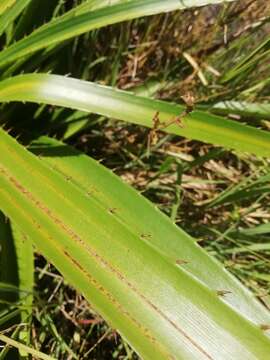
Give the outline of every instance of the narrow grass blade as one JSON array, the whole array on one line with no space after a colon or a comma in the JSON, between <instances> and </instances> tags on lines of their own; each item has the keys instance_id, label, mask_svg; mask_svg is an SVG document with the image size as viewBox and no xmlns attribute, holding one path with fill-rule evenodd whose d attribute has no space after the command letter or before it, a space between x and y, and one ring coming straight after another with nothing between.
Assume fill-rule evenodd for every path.
<instances>
[{"instance_id":1,"label":"narrow grass blade","mask_svg":"<svg viewBox=\"0 0 270 360\"><path fill-rule=\"evenodd\" d=\"M16 253L14 241L12 237L11 231L9 223L4 215L0 211L0 249L1 247L0 256L0 279L1 285L7 284L5 285L13 286L17 288L18 284L18 268L16 258ZM12 292L8 287L0 286L1 299L10 302L15 302L18 298L18 292L14 291L14 287ZM0 303L0 310L3 306Z\"/></svg>"},{"instance_id":2,"label":"narrow grass blade","mask_svg":"<svg viewBox=\"0 0 270 360\"><path fill-rule=\"evenodd\" d=\"M49 22L53 19L54 11L57 11L56 8L61 5L61 1L57 0L57 1L49 1L44 2L36 1L31 1L16 24L13 35L13 42L17 41L22 38L29 34L40 26Z\"/></svg>"},{"instance_id":3,"label":"narrow grass blade","mask_svg":"<svg viewBox=\"0 0 270 360\"><path fill-rule=\"evenodd\" d=\"M0 325L1 329L5 327L6 323L15 318L19 316L17 315L20 315L20 310L18 309L10 309L10 311L7 311L3 316L1 311L0 320ZM7 284L1 283L0 286L1 291L3 290L7 290L17 292L19 291L19 289L15 287L13 287Z\"/></svg>"},{"instance_id":4,"label":"narrow grass blade","mask_svg":"<svg viewBox=\"0 0 270 360\"><path fill-rule=\"evenodd\" d=\"M1 300L5 300L12 304L17 305L20 313L20 321L27 325L19 330L19 339L26 344L30 344L30 330L32 310L34 276L34 261L32 243L29 238L28 240L15 225L7 221L1 213L0 215L0 243L1 247L0 258L0 281L7 285L0 287Z\"/></svg>"},{"instance_id":5,"label":"narrow grass blade","mask_svg":"<svg viewBox=\"0 0 270 360\"><path fill-rule=\"evenodd\" d=\"M56 359L41 352L27 346L19 342L4 335L1 335L0 333L0 341L1 341L13 347L15 347L22 352L24 352L30 355L33 355L36 359L47 360L56 360Z\"/></svg>"},{"instance_id":6,"label":"narrow grass blade","mask_svg":"<svg viewBox=\"0 0 270 360\"><path fill-rule=\"evenodd\" d=\"M16 251L16 258L18 270L19 288L19 301L21 309L21 322L29 325L22 329L19 333L19 339L25 344L30 344L30 335L32 315L33 298L34 280L34 256L33 245L31 239L24 235L17 226L13 223L11 223L11 229Z\"/></svg>"},{"instance_id":7,"label":"narrow grass blade","mask_svg":"<svg viewBox=\"0 0 270 360\"><path fill-rule=\"evenodd\" d=\"M131 93L126 92L84 81L55 75L39 74L31 74L17 76L0 82L0 102L19 101L27 101L62 106L88 112L93 112L102 115L149 127L154 127L153 119L157 113L161 121L166 123L179 116L184 110L183 106L178 105L137 96ZM164 131L189 138L199 140L232 149L250 152L262 156L270 156L270 133L262 130L239 123L235 121L229 120L200 111L193 111L190 115L186 116L183 121L183 126L173 125L165 128Z\"/></svg>"},{"instance_id":8,"label":"narrow grass blade","mask_svg":"<svg viewBox=\"0 0 270 360\"><path fill-rule=\"evenodd\" d=\"M213 113L221 115L236 114L244 117L245 118L265 119L270 120L270 103L251 103L243 101L223 101L225 102L220 102L214 105L210 108L207 108Z\"/></svg>"},{"instance_id":9,"label":"narrow grass blade","mask_svg":"<svg viewBox=\"0 0 270 360\"><path fill-rule=\"evenodd\" d=\"M268 174L261 176L255 181L251 181L253 178L245 179L239 183L225 190L220 194L213 200L208 204L208 207L219 206L223 204L233 203L233 202L245 199L250 199L258 197L262 194L270 192L269 182L270 178L269 172Z\"/></svg>"},{"instance_id":10,"label":"narrow grass blade","mask_svg":"<svg viewBox=\"0 0 270 360\"><path fill-rule=\"evenodd\" d=\"M270 244L268 243L260 243L258 244L247 245L240 247L234 247L221 250L224 254L235 254L248 253L252 253L265 252L270 250Z\"/></svg>"},{"instance_id":11,"label":"narrow grass blade","mask_svg":"<svg viewBox=\"0 0 270 360\"><path fill-rule=\"evenodd\" d=\"M247 55L241 60L232 68L226 73L224 75L220 81L224 83L230 81L236 77L243 72L244 72L252 66L256 65L256 62L267 56L269 57L270 49L269 51L270 43L270 38L268 38L265 40L256 47L252 52Z\"/></svg>"},{"instance_id":12,"label":"narrow grass blade","mask_svg":"<svg viewBox=\"0 0 270 360\"><path fill-rule=\"evenodd\" d=\"M32 0L15 0L13 1L9 1L7 2L11 4L11 6L7 7L0 5L0 15L1 13L1 6L4 11L2 11L2 15L0 17L0 36L2 35L5 30L16 18L24 9L30 2Z\"/></svg>"},{"instance_id":13,"label":"narrow grass blade","mask_svg":"<svg viewBox=\"0 0 270 360\"><path fill-rule=\"evenodd\" d=\"M23 306L23 318L26 319L31 315L32 300L34 269L34 261L32 243L29 239L27 239L15 225L10 223L4 216L4 215L0 213L0 237L1 253L0 262L1 266L0 279L1 283L11 286L10 291L7 287L7 293L17 295L7 299L10 301L19 301ZM1 297L3 300L3 293Z\"/></svg>"},{"instance_id":14,"label":"narrow grass blade","mask_svg":"<svg viewBox=\"0 0 270 360\"><path fill-rule=\"evenodd\" d=\"M240 230L241 233L250 236L255 236L265 234L270 234L270 223L265 223L251 228L245 229ZM269 250L270 248L270 243L269 245Z\"/></svg>"},{"instance_id":15,"label":"narrow grass blade","mask_svg":"<svg viewBox=\"0 0 270 360\"><path fill-rule=\"evenodd\" d=\"M20 358L19 352L16 347L12 347L6 343L4 344L6 345L2 345L1 348L0 356L0 360L18 360L16 359L22 360L26 358ZM18 326L12 333L9 337L10 339L15 340L17 339L18 333L20 329Z\"/></svg>"},{"instance_id":16,"label":"narrow grass blade","mask_svg":"<svg viewBox=\"0 0 270 360\"><path fill-rule=\"evenodd\" d=\"M229 360L240 358L265 360L270 352L270 341L264 333L263 326L254 325L224 302L222 289L218 292L208 288L188 273L183 267L171 263L168 258L142 238L142 234L134 232L116 219L113 211L103 209L97 206L91 195L80 189L67 178L51 169L38 158L25 149L3 131L0 131L0 185L0 207L30 236L41 251L52 261L71 283L83 292L86 297L103 316L124 335L144 359L206 359L225 358ZM148 210L140 215L148 219ZM154 220L158 222L159 212ZM183 237L179 231L179 241ZM197 268L202 265L198 261Z\"/></svg>"}]
</instances>

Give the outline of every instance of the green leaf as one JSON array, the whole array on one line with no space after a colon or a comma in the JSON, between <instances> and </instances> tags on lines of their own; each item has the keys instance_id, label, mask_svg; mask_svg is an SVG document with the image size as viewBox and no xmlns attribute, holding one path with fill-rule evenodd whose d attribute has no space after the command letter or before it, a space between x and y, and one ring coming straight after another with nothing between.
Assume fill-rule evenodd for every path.
<instances>
[{"instance_id":1,"label":"green leaf","mask_svg":"<svg viewBox=\"0 0 270 360\"><path fill-rule=\"evenodd\" d=\"M223 76L221 80L222 84L232 80L243 73L248 70L253 66L254 68L258 62L259 61L263 59L267 56L269 57L270 51L269 46L270 48L270 38L266 38L268 39L262 41L254 50L250 52L242 59L239 60L235 66L226 72Z\"/></svg>"},{"instance_id":2,"label":"green leaf","mask_svg":"<svg viewBox=\"0 0 270 360\"><path fill-rule=\"evenodd\" d=\"M15 225L7 220L1 212L0 215L0 244L1 248L0 255L0 288L1 300L7 301L9 305L1 305L1 308L8 308L13 304L18 306L21 323L25 324L25 327L21 327L18 332L19 338L26 344L30 344L30 330L32 310L34 274L34 263L32 243L29 238L28 240ZM18 318L11 322L8 317L6 325L1 322L1 328L3 329L12 325L18 321Z\"/></svg>"},{"instance_id":3,"label":"green leaf","mask_svg":"<svg viewBox=\"0 0 270 360\"><path fill-rule=\"evenodd\" d=\"M156 113L159 112L159 117L162 122L168 122L180 115L185 110L183 106L178 105L137 96L131 93L111 88L80 80L68 78L62 76L43 74L31 74L17 76L0 82L0 102L19 101L28 101L62 106L88 112L92 112L114 118L149 127L153 127L153 119ZM190 115L186 116L183 122L183 128L177 125L173 125L164 129L164 131L189 138L203 141L233 149L250 152L262 156L270 156L270 133L262 130L200 111L193 111Z\"/></svg>"},{"instance_id":4,"label":"green leaf","mask_svg":"<svg viewBox=\"0 0 270 360\"><path fill-rule=\"evenodd\" d=\"M270 234L270 223L265 223L251 228L243 229L240 230L241 233L250 236L252 236L266 234ZM269 245L269 250L270 248L270 244L266 244Z\"/></svg>"},{"instance_id":5,"label":"green leaf","mask_svg":"<svg viewBox=\"0 0 270 360\"><path fill-rule=\"evenodd\" d=\"M224 302L225 295L222 282L217 290L209 289L188 272L180 261L175 265L147 239L152 235L147 232L142 235L137 229L133 229L118 220L114 210L110 208L104 210L91 195L91 188L87 193L68 178L51 169L41 160L22 147L1 129L0 134L0 205L3 211L17 223L47 257L52 261L71 283L83 292L86 297L101 314L126 337L141 356L146 359L212 359L216 358L237 359L266 359L270 350L270 341L259 326L252 323ZM160 214L156 209L154 214L149 213L154 210L147 209L140 213L141 221L159 223ZM182 232L172 225L173 232L178 230L179 242L185 241ZM202 258L193 266L201 269L201 262L208 261ZM171 230L162 238L170 243ZM120 198L122 194L120 184L117 189L110 189L118 192ZM83 155L78 154L74 157L79 159ZM123 219L126 214L119 210ZM100 194L96 193L97 200Z\"/></svg>"},{"instance_id":6,"label":"green leaf","mask_svg":"<svg viewBox=\"0 0 270 360\"><path fill-rule=\"evenodd\" d=\"M4 0L4 6L2 3L0 6L0 36L2 35L5 30L16 18L24 9L30 2L32 0Z\"/></svg>"},{"instance_id":7,"label":"green leaf","mask_svg":"<svg viewBox=\"0 0 270 360\"><path fill-rule=\"evenodd\" d=\"M32 143L29 149L45 161L50 167L61 174L85 193L89 193L96 206L112 213L119 223L123 224L136 234L146 235L142 239L151 246L155 247L157 251L164 255L171 264L176 265L179 259L186 261L184 268L193 276L213 290L218 289L221 283L223 290L230 291L234 295L224 297L224 301L231 305L237 312L241 307L241 313L258 324L268 317L269 313L255 301L252 295L233 277L228 274L220 264L206 254L197 244L195 240L178 227L174 226L168 217L159 212L154 205L145 199L129 186L121 181L117 176L96 161L74 149L56 140L46 137L42 137ZM196 266L200 262L200 267Z\"/></svg>"},{"instance_id":8,"label":"green leaf","mask_svg":"<svg viewBox=\"0 0 270 360\"><path fill-rule=\"evenodd\" d=\"M17 1L15 0L2 0L0 4L0 15L4 13L6 10L7 12L7 9L14 5L14 3Z\"/></svg>"},{"instance_id":9,"label":"green leaf","mask_svg":"<svg viewBox=\"0 0 270 360\"><path fill-rule=\"evenodd\" d=\"M1 341L9 345L9 346L17 348L19 351L28 354L32 355L36 358L34 359L51 360L56 360L56 359L41 352L27 346L15 340L4 335L0 334L0 341Z\"/></svg>"},{"instance_id":10,"label":"green leaf","mask_svg":"<svg viewBox=\"0 0 270 360\"><path fill-rule=\"evenodd\" d=\"M110 6L110 5L93 11L87 8L87 12L81 13L79 10L79 15L70 16L64 15L62 19L58 18L50 23L39 28L30 35L5 49L0 54L0 66L4 65L29 54L33 52L71 38L92 30L124 21L165 12L192 7L223 2L222 0L144 0L134 0Z\"/></svg>"},{"instance_id":11,"label":"green leaf","mask_svg":"<svg viewBox=\"0 0 270 360\"><path fill-rule=\"evenodd\" d=\"M73 17L88 12L90 9L91 11L105 7L109 5L110 6L117 4L122 4L130 1L132 0L88 0L86 1L67 12L56 20L60 20Z\"/></svg>"},{"instance_id":12,"label":"green leaf","mask_svg":"<svg viewBox=\"0 0 270 360\"><path fill-rule=\"evenodd\" d=\"M30 335L32 314L34 279L34 256L33 245L31 239L24 235L17 226L13 223L11 223L12 236L14 240L16 251L16 258L18 271L19 287L19 300L21 308L21 322L29 325L23 329L19 333L19 339L26 344L30 344Z\"/></svg>"},{"instance_id":13,"label":"green leaf","mask_svg":"<svg viewBox=\"0 0 270 360\"><path fill-rule=\"evenodd\" d=\"M12 301L19 300L23 305L22 316L25 321L31 314L33 285L34 265L32 242L24 236L14 223L11 224L0 212L0 243L1 247L0 260L0 281L8 286L6 291L8 295L7 300ZM9 286L11 286L12 291L9 290ZM3 300L3 292L1 297Z\"/></svg>"},{"instance_id":14,"label":"green leaf","mask_svg":"<svg viewBox=\"0 0 270 360\"><path fill-rule=\"evenodd\" d=\"M0 211L0 247L1 251L0 254L0 279L1 283L17 285L18 279L17 280L16 259L15 250L9 223L8 222L4 215ZM11 299L9 297L5 300L14 301L15 298ZM3 293L1 297L3 300Z\"/></svg>"},{"instance_id":15,"label":"green leaf","mask_svg":"<svg viewBox=\"0 0 270 360\"><path fill-rule=\"evenodd\" d=\"M216 104L212 106L209 110L214 113L223 115L232 114L237 114L246 118L247 117L259 119L270 119L270 103L251 103L243 101L224 101Z\"/></svg>"}]
</instances>

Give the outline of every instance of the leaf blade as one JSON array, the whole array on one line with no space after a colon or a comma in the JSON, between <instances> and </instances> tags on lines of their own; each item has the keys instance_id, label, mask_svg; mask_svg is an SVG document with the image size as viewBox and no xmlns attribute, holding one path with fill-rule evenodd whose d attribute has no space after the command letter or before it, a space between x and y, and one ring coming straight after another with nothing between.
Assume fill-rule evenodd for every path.
<instances>
[{"instance_id":1,"label":"leaf blade","mask_svg":"<svg viewBox=\"0 0 270 360\"><path fill-rule=\"evenodd\" d=\"M90 9L86 12L81 13L77 16L63 18L62 21L58 18L52 23L39 28L30 35L4 50L0 54L0 66L25 56L30 53L71 38L82 34L86 32L123 21L134 19L143 16L148 16L160 13L197 6L202 6L208 4L216 4L224 1L222 0L187 0L184 2L181 0L167 0L165 3L164 0L135 0L101 8L94 11ZM236 1L234 0L225 0L228 1Z\"/></svg>"},{"instance_id":2,"label":"leaf blade","mask_svg":"<svg viewBox=\"0 0 270 360\"><path fill-rule=\"evenodd\" d=\"M80 80L65 77L56 75L40 74L30 74L28 75L20 75L7 80L0 82L0 102L15 101L29 101L67 107L87 112L91 112L110 117L149 127L153 127L153 118L158 111L160 120L164 122L170 121L181 114L185 110L183 106L136 96L130 93ZM213 115L200 111L194 111L184 118L182 128L176 125L169 126L164 131L189 138L223 146L227 148L250 152L260 156L270 156L270 132L264 131Z\"/></svg>"},{"instance_id":3,"label":"leaf blade","mask_svg":"<svg viewBox=\"0 0 270 360\"><path fill-rule=\"evenodd\" d=\"M241 355L248 359L265 359L270 349L270 342L260 329L252 324L229 307L214 293L184 271L169 263L166 258L124 228L120 228L112 215L98 209L84 193L73 186L69 181L46 166L37 158L19 145L2 131L0 131L1 164L0 191L1 206L5 212L24 228L38 246L73 283L77 285L92 302L101 314L119 328L122 333L145 359L166 359L170 357L180 359L210 359L224 356L228 359L234 359Z\"/></svg>"},{"instance_id":4,"label":"leaf blade","mask_svg":"<svg viewBox=\"0 0 270 360\"><path fill-rule=\"evenodd\" d=\"M118 177L94 160L74 149L56 140L46 137L42 137L32 143L29 149L45 161L53 169L59 172L72 183L90 196L97 206L110 213L122 224L135 233L143 235L141 240L153 247L166 257L169 262L174 266L178 263L190 274L214 291L222 285L222 290L230 292L223 300L230 305L236 310L241 309L241 313L258 325L267 319L270 315L236 279L228 274L219 263L212 259L197 245L195 240L178 227L171 223L168 217L159 212L153 205L129 186L122 182ZM200 267L195 266L200 262Z\"/></svg>"}]
</instances>

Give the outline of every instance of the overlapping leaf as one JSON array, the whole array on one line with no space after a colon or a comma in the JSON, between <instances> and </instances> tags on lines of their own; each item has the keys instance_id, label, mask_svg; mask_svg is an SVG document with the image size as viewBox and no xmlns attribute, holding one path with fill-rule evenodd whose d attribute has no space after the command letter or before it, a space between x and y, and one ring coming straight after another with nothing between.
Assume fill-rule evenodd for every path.
<instances>
[{"instance_id":1,"label":"overlapping leaf","mask_svg":"<svg viewBox=\"0 0 270 360\"><path fill-rule=\"evenodd\" d=\"M88 82L55 75L41 74L28 74L14 77L0 82L0 102L19 101L27 101L57 105L80 110L88 112L92 112L133 123L150 127L154 126L153 119L157 113L161 122L170 122L175 118L179 117L183 113L184 107L178 105L137 96L131 93L126 92ZM165 127L164 130L171 133L207 142L242 151L246 151L263 156L270 156L270 132L264 131L200 111L193 111L190 115L184 118L182 128L178 125L173 125L169 127Z\"/></svg>"},{"instance_id":2,"label":"overlapping leaf","mask_svg":"<svg viewBox=\"0 0 270 360\"><path fill-rule=\"evenodd\" d=\"M76 11L72 17L64 15L63 19L57 19L35 31L27 37L23 39L3 50L0 54L0 66L4 65L29 54L33 52L71 38L92 30L123 21L134 19L143 16L147 16L175 10L224 2L220 0L135 0L113 5L104 6L100 9L94 10L87 8L87 11L80 12L76 17Z\"/></svg>"},{"instance_id":3,"label":"overlapping leaf","mask_svg":"<svg viewBox=\"0 0 270 360\"><path fill-rule=\"evenodd\" d=\"M60 174L46 165L1 131L0 148L2 154L0 167L1 171L0 203L2 208L33 240L39 248L63 273L69 281L82 291L100 313L121 332L145 359L207 359L218 358L235 359L241 356L247 359L265 359L270 350L270 342L258 325L253 324L240 314L240 308L236 311L224 303L225 290L208 288L185 268L184 262L191 259L194 252L194 243L172 225L170 226L158 211L148 206L141 205L141 223L137 227L129 225L132 220L130 212L125 222L125 208L104 208L104 197L93 187L88 187L87 192L69 177ZM174 236L179 236L178 240L183 247L184 242L189 241L193 249L185 259L179 259L177 267L169 257L161 240L169 242ZM159 217L168 231L158 235L158 226L155 233L149 233L159 222ZM208 262L208 257L203 256L191 265L199 273L203 261ZM266 311L258 305L256 313L260 313L265 320L268 316ZM66 157L66 151L61 152L61 146L57 156ZM75 157L81 166L81 155L76 153ZM151 237L157 237L161 235L160 240L151 242ZM120 182L115 190L122 194ZM212 270L204 277L210 276ZM143 223L146 227L143 233Z\"/></svg>"}]
</instances>

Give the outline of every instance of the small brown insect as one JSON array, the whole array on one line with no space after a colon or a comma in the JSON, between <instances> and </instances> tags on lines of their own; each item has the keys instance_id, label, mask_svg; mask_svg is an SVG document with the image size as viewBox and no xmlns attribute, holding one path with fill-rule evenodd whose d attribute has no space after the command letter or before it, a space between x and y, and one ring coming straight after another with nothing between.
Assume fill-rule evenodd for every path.
<instances>
[{"instance_id":1,"label":"small brown insect","mask_svg":"<svg viewBox=\"0 0 270 360\"><path fill-rule=\"evenodd\" d=\"M261 330L266 331L270 330L270 324L261 324L260 326Z\"/></svg>"},{"instance_id":2,"label":"small brown insect","mask_svg":"<svg viewBox=\"0 0 270 360\"><path fill-rule=\"evenodd\" d=\"M117 211L117 208L109 208L108 212L109 211L112 215L115 215Z\"/></svg>"},{"instance_id":3,"label":"small brown insect","mask_svg":"<svg viewBox=\"0 0 270 360\"><path fill-rule=\"evenodd\" d=\"M189 263L187 260L179 259L177 259L176 262L177 265L185 265Z\"/></svg>"},{"instance_id":4,"label":"small brown insect","mask_svg":"<svg viewBox=\"0 0 270 360\"><path fill-rule=\"evenodd\" d=\"M152 236L151 234L142 233L141 235L140 233L140 238L149 240L153 237Z\"/></svg>"},{"instance_id":5,"label":"small brown insect","mask_svg":"<svg viewBox=\"0 0 270 360\"><path fill-rule=\"evenodd\" d=\"M222 297L226 295L231 293L231 291L225 290L217 290L217 295Z\"/></svg>"}]
</instances>

